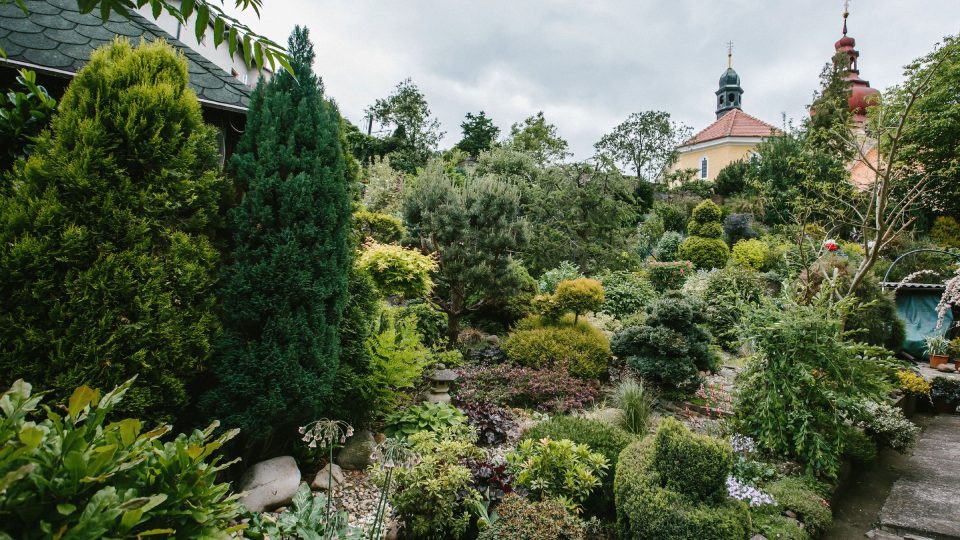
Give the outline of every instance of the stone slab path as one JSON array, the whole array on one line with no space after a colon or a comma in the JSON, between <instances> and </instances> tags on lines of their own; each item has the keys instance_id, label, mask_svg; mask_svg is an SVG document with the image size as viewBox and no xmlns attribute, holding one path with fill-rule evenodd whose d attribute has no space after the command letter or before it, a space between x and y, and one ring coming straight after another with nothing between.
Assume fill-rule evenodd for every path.
<instances>
[{"instance_id":1,"label":"stone slab path","mask_svg":"<svg viewBox=\"0 0 960 540\"><path fill-rule=\"evenodd\" d=\"M902 475L894 484L880 512L879 521L883 530L903 536L915 536L937 540L960 540L960 415L941 414L928 419L924 429L902 469Z\"/></svg>"}]
</instances>

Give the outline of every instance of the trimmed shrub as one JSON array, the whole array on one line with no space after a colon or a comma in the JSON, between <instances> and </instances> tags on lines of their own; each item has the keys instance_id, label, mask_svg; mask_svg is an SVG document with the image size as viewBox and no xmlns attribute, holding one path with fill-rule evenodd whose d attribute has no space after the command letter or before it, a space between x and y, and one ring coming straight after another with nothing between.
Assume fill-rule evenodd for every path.
<instances>
[{"instance_id":1,"label":"trimmed shrub","mask_svg":"<svg viewBox=\"0 0 960 540\"><path fill-rule=\"evenodd\" d=\"M243 510L226 483L218 483L216 476L230 464L219 464L218 449L237 434L231 430L214 437L216 422L204 430L162 441L170 431L169 425L147 430L145 423L133 418L120 419L110 415L131 389L133 379L104 394L85 386L76 389L63 407L40 405L43 395L32 394L31 385L18 379L0 398L0 445L4 453L0 465L0 508L3 516L0 537L34 540L58 537L64 531L69 538L138 538L162 531L183 538L224 538Z\"/></svg>"},{"instance_id":2,"label":"trimmed shrub","mask_svg":"<svg viewBox=\"0 0 960 540\"><path fill-rule=\"evenodd\" d=\"M715 539L720 540L743 540L748 537L751 527L750 513L746 504L726 497L725 480L730 471L731 459L730 450L719 442L693 435L675 420L667 418L655 437L633 443L624 450L619 458L614 485L617 514L617 528L621 538L667 538L681 540ZM703 482L699 482L702 472L695 469L684 470L682 465L706 467L702 473ZM670 462L673 458L680 460L679 464ZM667 431L662 437L660 431Z\"/></svg>"},{"instance_id":3,"label":"trimmed shrub","mask_svg":"<svg viewBox=\"0 0 960 540\"><path fill-rule=\"evenodd\" d=\"M672 290L680 289L688 277L694 273L693 264L689 261L678 261L674 262L650 262L647 266L651 283L656 291L661 292Z\"/></svg>"},{"instance_id":4,"label":"trimmed shrub","mask_svg":"<svg viewBox=\"0 0 960 540\"><path fill-rule=\"evenodd\" d=\"M561 313L574 312L574 325L578 322L579 316L588 312L594 312L600 309L604 301L604 292L602 284L595 279L583 278L572 280L567 280L559 282L553 298L557 308Z\"/></svg>"},{"instance_id":5,"label":"trimmed shrub","mask_svg":"<svg viewBox=\"0 0 960 540\"><path fill-rule=\"evenodd\" d=\"M703 224L713 222L719 222L722 217L722 209L710 200L705 200L694 207L691 216L691 220L699 224Z\"/></svg>"},{"instance_id":6,"label":"trimmed shrub","mask_svg":"<svg viewBox=\"0 0 960 540\"><path fill-rule=\"evenodd\" d=\"M219 256L210 238L223 224L220 205L231 188L219 172L216 129L204 123L200 105L189 86L186 60L163 41L134 46L122 38L93 51L89 63L71 80L49 130L40 136L29 158L11 173L11 184L0 199L0 370L2 381L30 380L60 400L81 384L110 389L137 374L138 383L118 406L118 412L152 420L172 421L190 405L189 387L208 360L220 325L216 316L214 291Z\"/></svg>"},{"instance_id":7,"label":"trimmed shrub","mask_svg":"<svg viewBox=\"0 0 960 540\"><path fill-rule=\"evenodd\" d=\"M948 216L941 216L936 218L930 232L930 236L938 245L955 248L960 248L960 225L955 218Z\"/></svg>"},{"instance_id":8,"label":"trimmed shrub","mask_svg":"<svg viewBox=\"0 0 960 540\"><path fill-rule=\"evenodd\" d=\"M684 239L683 234L675 231L666 231L657 242L655 247L652 252L652 256L659 261L675 261L680 245Z\"/></svg>"},{"instance_id":9,"label":"trimmed shrub","mask_svg":"<svg viewBox=\"0 0 960 540\"><path fill-rule=\"evenodd\" d=\"M636 272L619 271L600 274L599 279L603 286L604 300L601 310L606 313L619 319L641 311L644 307L655 299L656 294L650 282Z\"/></svg>"},{"instance_id":10,"label":"trimmed shrub","mask_svg":"<svg viewBox=\"0 0 960 540\"><path fill-rule=\"evenodd\" d=\"M719 221L714 221L701 223L691 220L687 228L688 234L691 236L697 236L705 238L721 238L723 234L722 226Z\"/></svg>"},{"instance_id":11,"label":"trimmed shrub","mask_svg":"<svg viewBox=\"0 0 960 540\"><path fill-rule=\"evenodd\" d=\"M736 265L759 271L764 270L769 259L770 251L768 246L762 241L754 239L748 240L739 240L734 244L732 252L732 259Z\"/></svg>"},{"instance_id":12,"label":"trimmed shrub","mask_svg":"<svg viewBox=\"0 0 960 540\"><path fill-rule=\"evenodd\" d=\"M403 238L405 231L401 220L393 215L360 209L352 214L353 226L360 241L371 240L375 242L386 244L397 243Z\"/></svg>"},{"instance_id":13,"label":"trimmed shrub","mask_svg":"<svg viewBox=\"0 0 960 540\"><path fill-rule=\"evenodd\" d=\"M562 503L554 499L539 501L531 501L514 493L504 497L502 502L496 508L499 517L492 526L481 532L477 540L583 540L585 536L585 524L578 518L570 513Z\"/></svg>"},{"instance_id":14,"label":"trimmed shrub","mask_svg":"<svg viewBox=\"0 0 960 540\"><path fill-rule=\"evenodd\" d=\"M523 439L530 439L536 441L546 438L555 440L568 439L576 443L586 445L593 451L602 455L607 459L611 471L615 470L620 454L635 438L623 430L600 421L576 416L555 416L539 424L524 434ZM613 474L608 474L602 481L600 489L593 492L583 505L588 516L613 516L615 511L613 493Z\"/></svg>"},{"instance_id":15,"label":"trimmed shrub","mask_svg":"<svg viewBox=\"0 0 960 540\"><path fill-rule=\"evenodd\" d=\"M822 498L802 477L786 477L766 485L763 489L774 498L777 504L760 506L754 509L754 513L764 513L770 515L779 515L788 510L793 511L804 525L804 529L811 538L816 538L828 531L832 523L832 515L829 503Z\"/></svg>"},{"instance_id":16,"label":"trimmed shrub","mask_svg":"<svg viewBox=\"0 0 960 540\"><path fill-rule=\"evenodd\" d=\"M610 347L608 339L602 332L586 322L574 323L567 318L555 326L543 326L538 317L533 317L521 321L517 328L506 339L503 344L503 349L509 359L522 366L535 367L551 366L560 363L566 364L571 375L583 378L597 378L605 372L610 356Z\"/></svg>"},{"instance_id":17,"label":"trimmed shrub","mask_svg":"<svg viewBox=\"0 0 960 540\"><path fill-rule=\"evenodd\" d=\"M749 168L749 164L742 159L731 162L718 172L713 185L714 191L719 195L726 197L738 194L746 190L747 186L747 176Z\"/></svg>"},{"instance_id":18,"label":"trimmed shrub","mask_svg":"<svg viewBox=\"0 0 960 540\"><path fill-rule=\"evenodd\" d=\"M678 257L685 260L689 260L698 269L704 269L721 268L725 266L730 253L729 247L721 238L711 238L699 236L690 236L682 242L678 250Z\"/></svg>"},{"instance_id":19,"label":"trimmed shrub","mask_svg":"<svg viewBox=\"0 0 960 540\"><path fill-rule=\"evenodd\" d=\"M433 284L429 274L437 268L436 262L431 258L422 254L416 250L394 245L373 243L365 247L357 261L357 267L370 274L381 293L386 296L399 296L405 298L417 298L430 294Z\"/></svg>"},{"instance_id":20,"label":"trimmed shrub","mask_svg":"<svg viewBox=\"0 0 960 540\"><path fill-rule=\"evenodd\" d=\"M704 322L702 309L678 292L671 292L666 294L652 306L649 317L644 323L626 326L613 336L612 351L620 358L626 361L644 379L661 385L678 388L689 387L698 380L698 371L712 369L714 361L710 346L710 333L698 323Z\"/></svg>"}]
</instances>

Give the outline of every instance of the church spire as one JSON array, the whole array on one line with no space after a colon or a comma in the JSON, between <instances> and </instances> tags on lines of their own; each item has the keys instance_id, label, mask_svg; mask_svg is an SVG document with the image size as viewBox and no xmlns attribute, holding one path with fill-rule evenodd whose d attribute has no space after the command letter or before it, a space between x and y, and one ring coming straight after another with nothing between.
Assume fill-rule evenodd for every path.
<instances>
[{"instance_id":1,"label":"church spire","mask_svg":"<svg viewBox=\"0 0 960 540\"><path fill-rule=\"evenodd\" d=\"M719 88L715 93L717 97L717 105L716 114L718 119L731 110L741 108L741 97L744 92L740 85L740 78L736 71L732 68L732 51L733 43L728 41L727 45L728 67L719 80Z\"/></svg>"}]
</instances>

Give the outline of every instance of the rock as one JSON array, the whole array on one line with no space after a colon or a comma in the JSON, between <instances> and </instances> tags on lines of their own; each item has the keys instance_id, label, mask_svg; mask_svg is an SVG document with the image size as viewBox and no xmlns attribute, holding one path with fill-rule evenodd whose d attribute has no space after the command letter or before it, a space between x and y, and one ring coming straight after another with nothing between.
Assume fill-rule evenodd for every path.
<instances>
[{"instance_id":1,"label":"rock","mask_svg":"<svg viewBox=\"0 0 960 540\"><path fill-rule=\"evenodd\" d=\"M311 484L311 489L326 491L328 487L328 482L332 481L331 486L336 487L340 485L344 482L344 475L340 466L333 464L329 464L318 472Z\"/></svg>"},{"instance_id":2,"label":"rock","mask_svg":"<svg viewBox=\"0 0 960 540\"><path fill-rule=\"evenodd\" d=\"M239 483L240 490L245 492L240 501L249 512L261 512L290 503L300 483L301 474L293 457L289 456L281 456L254 464L245 471Z\"/></svg>"},{"instance_id":3,"label":"rock","mask_svg":"<svg viewBox=\"0 0 960 540\"><path fill-rule=\"evenodd\" d=\"M346 441L344 446L337 455L336 462L342 469L351 470L363 470L372 464L370 457L376 445L376 443L372 433L367 430L361 430L357 432Z\"/></svg>"},{"instance_id":4,"label":"rock","mask_svg":"<svg viewBox=\"0 0 960 540\"><path fill-rule=\"evenodd\" d=\"M953 365L949 364L941 364L936 367L937 371L951 373L955 371Z\"/></svg>"},{"instance_id":5,"label":"rock","mask_svg":"<svg viewBox=\"0 0 960 540\"><path fill-rule=\"evenodd\" d=\"M753 535L750 540L769 540L763 535L758 533L758 534Z\"/></svg>"},{"instance_id":6,"label":"rock","mask_svg":"<svg viewBox=\"0 0 960 540\"><path fill-rule=\"evenodd\" d=\"M794 519L797 519L797 514L791 510L787 509L783 514L787 517Z\"/></svg>"}]
</instances>

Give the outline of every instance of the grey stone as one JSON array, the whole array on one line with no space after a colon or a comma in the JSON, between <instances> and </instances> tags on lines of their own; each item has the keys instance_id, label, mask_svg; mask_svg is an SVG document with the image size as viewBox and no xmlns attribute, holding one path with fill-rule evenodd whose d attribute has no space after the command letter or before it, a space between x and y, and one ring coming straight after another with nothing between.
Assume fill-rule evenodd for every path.
<instances>
[{"instance_id":1,"label":"grey stone","mask_svg":"<svg viewBox=\"0 0 960 540\"><path fill-rule=\"evenodd\" d=\"M758 534L753 535L750 540L769 540L763 535L758 533Z\"/></svg>"},{"instance_id":2,"label":"grey stone","mask_svg":"<svg viewBox=\"0 0 960 540\"><path fill-rule=\"evenodd\" d=\"M341 467L335 464L329 464L318 472L311 484L311 489L325 491L328 489L328 485L335 487L341 485L344 481L344 474L342 471Z\"/></svg>"},{"instance_id":3,"label":"grey stone","mask_svg":"<svg viewBox=\"0 0 960 540\"><path fill-rule=\"evenodd\" d=\"M301 474L293 457L289 456L281 456L257 463L245 471L239 483L240 489L244 494L240 501L248 511L255 512L262 512L290 503L300 483Z\"/></svg>"},{"instance_id":4,"label":"grey stone","mask_svg":"<svg viewBox=\"0 0 960 540\"><path fill-rule=\"evenodd\" d=\"M953 364L941 364L936 367L937 371L947 373L951 373L956 371Z\"/></svg>"},{"instance_id":5,"label":"grey stone","mask_svg":"<svg viewBox=\"0 0 960 540\"><path fill-rule=\"evenodd\" d=\"M372 464L370 457L376 445L376 443L372 433L367 430L360 430L348 439L343 447L338 454L335 461L342 469L349 470L363 470Z\"/></svg>"},{"instance_id":6,"label":"grey stone","mask_svg":"<svg viewBox=\"0 0 960 540\"><path fill-rule=\"evenodd\" d=\"M797 514L791 510L787 509L783 514L787 517L794 519L797 519Z\"/></svg>"}]
</instances>

